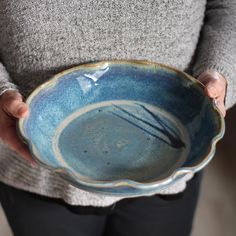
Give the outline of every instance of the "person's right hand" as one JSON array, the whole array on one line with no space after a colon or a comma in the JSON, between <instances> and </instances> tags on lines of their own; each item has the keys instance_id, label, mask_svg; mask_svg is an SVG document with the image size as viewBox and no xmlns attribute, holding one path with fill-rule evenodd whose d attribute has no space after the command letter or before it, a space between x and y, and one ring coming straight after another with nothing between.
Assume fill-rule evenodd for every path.
<instances>
[{"instance_id":1,"label":"person's right hand","mask_svg":"<svg viewBox=\"0 0 236 236\"><path fill-rule=\"evenodd\" d=\"M12 149L18 153L25 159L31 162L32 163L34 163L33 159L27 146L20 138L17 134L16 127L17 123L17 119L28 116L29 110L29 109L26 103L23 102L23 98L22 96L18 91L14 90L6 90L0 97L0 137L4 143L5 143Z\"/></svg>"}]
</instances>

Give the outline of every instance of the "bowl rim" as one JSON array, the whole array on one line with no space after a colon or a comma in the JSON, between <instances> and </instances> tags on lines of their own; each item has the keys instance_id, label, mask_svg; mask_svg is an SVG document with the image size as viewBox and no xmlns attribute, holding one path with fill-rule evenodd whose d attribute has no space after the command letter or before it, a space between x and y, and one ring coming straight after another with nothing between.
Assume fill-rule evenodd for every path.
<instances>
[{"instance_id":1,"label":"bowl rim","mask_svg":"<svg viewBox=\"0 0 236 236\"><path fill-rule=\"evenodd\" d=\"M75 186L77 182L82 185L87 187L100 189L104 188L125 187L130 187L138 189L146 189L163 187L168 184L172 182L182 178L188 174L194 174L202 169L210 162L214 155L216 151L216 145L219 140L224 136L225 130L225 122L223 117L214 99L208 97L212 102L213 110L215 114L219 120L219 129L216 134L212 139L209 145L207 152L204 157L202 157L200 161L194 165L182 167L180 167L175 170L168 176L161 179L148 182L141 182L133 180L127 179L120 179L111 181L101 180L93 180L83 177L79 178L72 173L69 169L62 167L53 167L39 160L37 150L33 144L29 140L24 132L23 126L24 122L27 117L25 117L18 119L16 127L17 133L24 143L28 146L33 159L36 163L60 175L64 179L66 178L71 184ZM34 97L42 90L46 87L50 86L50 87L57 83L58 79L63 76L77 70L90 68L93 69L104 67L111 65L120 64L139 66L148 66L166 69L181 75L183 75L180 77L189 80L204 90L205 86L201 82L185 72L170 66L159 63L146 60L103 60L105 61L91 62L72 67L56 74L48 79L48 80L35 88L30 94L27 98L25 102L29 106Z\"/></svg>"}]
</instances>

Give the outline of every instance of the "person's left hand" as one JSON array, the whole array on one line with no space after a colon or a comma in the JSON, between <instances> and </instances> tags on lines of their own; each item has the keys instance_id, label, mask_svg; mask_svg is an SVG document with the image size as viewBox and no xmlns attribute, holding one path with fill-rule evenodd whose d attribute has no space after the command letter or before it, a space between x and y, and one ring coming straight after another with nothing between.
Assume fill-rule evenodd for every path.
<instances>
[{"instance_id":1,"label":"person's left hand","mask_svg":"<svg viewBox=\"0 0 236 236\"><path fill-rule=\"evenodd\" d=\"M220 74L217 72L213 70L208 70L199 75L199 76L197 79L205 85L205 93L210 97L215 99L217 107L218 107L224 117L225 117L226 113L226 110L224 102L226 93L227 83L226 79Z\"/></svg>"}]
</instances>

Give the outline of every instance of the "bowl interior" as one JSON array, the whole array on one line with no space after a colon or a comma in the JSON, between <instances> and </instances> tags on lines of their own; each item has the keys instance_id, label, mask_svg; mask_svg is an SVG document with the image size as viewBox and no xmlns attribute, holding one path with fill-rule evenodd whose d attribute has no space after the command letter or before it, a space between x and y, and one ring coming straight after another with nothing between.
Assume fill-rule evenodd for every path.
<instances>
[{"instance_id":1,"label":"bowl interior","mask_svg":"<svg viewBox=\"0 0 236 236\"><path fill-rule=\"evenodd\" d=\"M103 181L110 181L124 179L129 179L141 182L147 182L160 179L169 175L177 168L185 166L194 166L201 162L209 150L209 146L213 138L220 132L220 116L213 106L211 100L205 96L202 87L196 81L189 79L187 75L161 66L130 63L101 63L94 66L83 66L70 70L58 75L32 93L27 102L30 107L30 115L22 121L21 132L31 145L32 152L39 161L51 167L68 169L75 177Z\"/></svg>"}]
</instances>

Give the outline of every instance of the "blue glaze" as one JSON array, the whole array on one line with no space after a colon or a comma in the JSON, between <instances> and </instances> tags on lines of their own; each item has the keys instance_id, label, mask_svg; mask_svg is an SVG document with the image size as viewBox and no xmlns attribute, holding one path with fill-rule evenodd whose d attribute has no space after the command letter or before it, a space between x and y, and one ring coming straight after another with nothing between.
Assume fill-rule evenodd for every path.
<instances>
[{"instance_id":1,"label":"blue glaze","mask_svg":"<svg viewBox=\"0 0 236 236\"><path fill-rule=\"evenodd\" d=\"M132 196L150 194L165 186L150 186L144 189L135 186L107 187L112 181L129 180L144 184L168 179L175 170L187 169L193 172L198 171L206 165L214 153L213 144L222 137L224 130L224 124L222 118L210 99L205 96L202 86L187 75L172 69L156 64L127 62L107 62L95 64L89 67L82 66L58 75L31 94L27 101L30 108L30 115L20 120L19 125L20 134L29 143L32 153L39 162L51 168L64 168L69 175L63 172L62 176L78 187L92 191L124 196ZM177 180L173 178L172 182Z\"/></svg>"},{"instance_id":2,"label":"blue glaze","mask_svg":"<svg viewBox=\"0 0 236 236\"><path fill-rule=\"evenodd\" d=\"M187 132L186 135L182 134L180 129L176 120L169 120L169 114L158 114L163 123L165 123L177 137L178 145L173 145L170 140L173 135L161 129L163 124L155 122L152 116L143 109L143 105L125 101L114 101L111 103L101 103L97 104L96 108L91 107L88 111L71 116L73 120L69 119L61 124L57 130L55 136L55 152L60 156L58 161L64 160L68 168L72 169L84 176L98 180L116 180L126 178L138 181L146 181L157 177L166 174L166 170L173 170L178 167L186 160L188 152L188 148L184 146L184 143L189 146ZM163 155L168 152L168 159ZM157 109L156 113L161 112Z\"/></svg>"}]
</instances>

